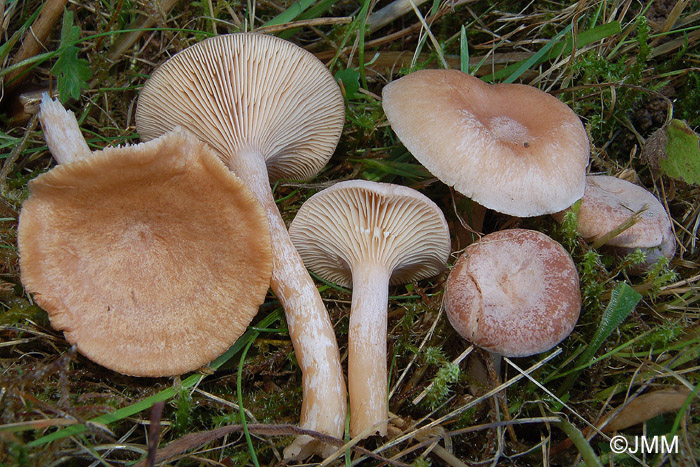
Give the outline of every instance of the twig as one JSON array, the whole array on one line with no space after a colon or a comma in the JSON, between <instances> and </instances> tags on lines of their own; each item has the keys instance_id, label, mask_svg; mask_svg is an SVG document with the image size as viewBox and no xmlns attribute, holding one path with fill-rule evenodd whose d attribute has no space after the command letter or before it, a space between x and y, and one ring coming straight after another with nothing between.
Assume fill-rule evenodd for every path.
<instances>
[{"instance_id":1,"label":"twig","mask_svg":"<svg viewBox=\"0 0 700 467\"><path fill-rule=\"evenodd\" d=\"M150 415L150 422L148 430L148 453L146 461L146 465L149 467L153 467L155 464L159 441L159 434L160 424L164 403L162 400L153 404Z\"/></svg>"},{"instance_id":2,"label":"twig","mask_svg":"<svg viewBox=\"0 0 700 467\"><path fill-rule=\"evenodd\" d=\"M124 35L117 41L113 45L107 53L107 60L113 62L123 55L146 31L141 30L131 32ZM157 18L154 16L147 16L147 17L135 22L128 26L128 29L146 29L154 26L157 22ZM164 0L160 5L160 10L163 15L167 15L175 6L179 0Z\"/></svg>"},{"instance_id":3,"label":"twig","mask_svg":"<svg viewBox=\"0 0 700 467\"><path fill-rule=\"evenodd\" d=\"M55 24L61 16L67 3L67 0L48 0L44 5L41 12L34 23L24 35L22 44L12 60L12 66L38 54L49 35L54 29ZM18 86L25 77L21 76L25 68L24 67L16 70L8 74L6 78L6 91L10 91Z\"/></svg>"},{"instance_id":4,"label":"twig","mask_svg":"<svg viewBox=\"0 0 700 467\"><path fill-rule=\"evenodd\" d=\"M155 462L160 463L186 451L210 442L231 433L242 432L244 428L240 425L230 425L207 431L188 434L170 443L158 451L155 457ZM327 444L339 447L344 446L344 441L315 431L300 428L294 425L278 425L248 424L247 427L250 432L266 436L279 436L306 435L317 439ZM409 467L408 464L389 460L360 447L354 446L351 449L374 459L394 466ZM137 467L148 467L147 459L135 465Z\"/></svg>"},{"instance_id":5,"label":"twig","mask_svg":"<svg viewBox=\"0 0 700 467\"><path fill-rule=\"evenodd\" d=\"M366 24L371 31L374 31L390 23L396 19L404 15L412 10L411 0L395 0L395 1L369 16ZM423 4L426 0L414 0L413 3L417 6Z\"/></svg>"},{"instance_id":6,"label":"twig","mask_svg":"<svg viewBox=\"0 0 700 467\"><path fill-rule=\"evenodd\" d=\"M352 17L349 16L345 17L336 17L328 18L328 17L294 21L286 23L268 26L264 26L256 29L255 33L262 33L271 34L290 29L305 27L312 27L326 25L330 25L347 24L353 21Z\"/></svg>"}]
</instances>

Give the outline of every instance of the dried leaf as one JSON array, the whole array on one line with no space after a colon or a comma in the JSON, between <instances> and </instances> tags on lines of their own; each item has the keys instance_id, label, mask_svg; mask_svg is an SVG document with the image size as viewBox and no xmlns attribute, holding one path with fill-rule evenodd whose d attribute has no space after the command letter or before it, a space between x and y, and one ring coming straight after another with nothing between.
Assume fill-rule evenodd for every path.
<instances>
[{"instance_id":1,"label":"dried leaf","mask_svg":"<svg viewBox=\"0 0 700 467\"><path fill-rule=\"evenodd\" d=\"M655 173L659 172L675 179L682 180L689 184L700 184L700 137L683 121L674 119L667 125L657 130L648 137L642 150L641 156Z\"/></svg>"},{"instance_id":2,"label":"dried leaf","mask_svg":"<svg viewBox=\"0 0 700 467\"><path fill-rule=\"evenodd\" d=\"M622 430L631 426L642 423L655 417L662 414L675 411L681 408L691 393L687 388L683 387L671 389L665 389L643 394L637 397L624 406L620 411L616 413L617 409L613 410L609 416L603 420L608 422L602 430L608 432ZM613 417L608 421L607 419L611 416Z\"/></svg>"}]
</instances>

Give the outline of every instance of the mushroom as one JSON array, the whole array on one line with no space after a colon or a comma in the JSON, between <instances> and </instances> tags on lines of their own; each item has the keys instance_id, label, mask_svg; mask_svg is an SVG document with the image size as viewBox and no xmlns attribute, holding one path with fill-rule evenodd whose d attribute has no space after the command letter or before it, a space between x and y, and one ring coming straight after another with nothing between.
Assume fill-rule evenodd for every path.
<instances>
[{"instance_id":1,"label":"mushroom","mask_svg":"<svg viewBox=\"0 0 700 467\"><path fill-rule=\"evenodd\" d=\"M274 181L283 178L307 179L317 173L327 162L337 145L344 124L344 102L339 87L325 66L310 53L291 43L275 37L258 34L240 33L209 38L176 54L153 73L140 93L136 114L136 127L143 140L148 141L179 125L191 131L214 148L227 166L246 183L266 211L271 233L273 253L272 288L284 307L295 353L302 371L304 395L300 426L339 438L343 435L347 401L338 349L333 328L319 293L292 244L272 194L268 177ZM325 446L308 436L301 436L285 450L285 456L306 456L315 451L326 455L336 450L331 446Z\"/></svg>"},{"instance_id":2,"label":"mushroom","mask_svg":"<svg viewBox=\"0 0 700 467\"><path fill-rule=\"evenodd\" d=\"M641 187L625 180L605 175L589 175L586 179L586 190L579 207L577 228L582 237L587 241L595 242L600 239L606 240L605 245L612 247L622 254L628 254L639 248L647 254L644 262L631 269L629 273L640 274L647 270L661 257L673 258L676 246L672 223L664 207L653 194ZM610 239L602 239L610 232L616 229L636 214L636 223ZM554 214L556 221L562 222L565 212Z\"/></svg>"},{"instance_id":3,"label":"mushroom","mask_svg":"<svg viewBox=\"0 0 700 467\"><path fill-rule=\"evenodd\" d=\"M384 87L382 104L390 125L406 147L433 175L479 204L502 213L520 217L528 217L557 212L568 207L584 195L585 171L589 156L589 145L585 129L579 119L569 107L554 97L533 87L519 84L487 84L475 77L456 70L420 70L390 83Z\"/></svg>"},{"instance_id":4,"label":"mushroom","mask_svg":"<svg viewBox=\"0 0 700 467\"><path fill-rule=\"evenodd\" d=\"M543 352L555 346L571 333L578 318L581 305L578 275L572 259L562 246L544 234L536 231L521 229L509 229L489 234L467 247L453 268L447 280L444 303L449 321L457 332L468 341L494 354L511 357L523 357Z\"/></svg>"},{"instance_id":5,"label":"mushroom","mask_svg":"<svg viewBox=\"0 0 700 467\"><path fill-rule=\"evenodd\" d=\"M386 352L388 289L390 284L400 284L436 275L444 269L450 252L450 241L448 228L441 210L424 195L407 187L383 183L357 180L338 183L314 195L303 204L290 226L290 236L308 268L320 276L343 286L353 288L348 341L348 380L350 403L350 436L378 433L386 436L388 415L387 398L387 369Z\"/></svg>"},{"instance_id":6,"label":"mushroom","mask_svg":"<svg viewBox=\"0 0 700 467\"><path fill-rule=\"evenodd\" d=\"M64 331L65 338L89 359L112 370L134 376L171 376L195 370L226 351L244 331L266 298L272 267L269 232L264 212L246 186L232 174L207 146L183 130L170 132L146 144L105 149L90 154L73 115L45 96L41 108L41 119L49 148L59 161L70 160L33 179L29 184L31 196L24 202L19 219L18 240L22 283L49 316L53 328Z\"/></svg>"}]
</instances>

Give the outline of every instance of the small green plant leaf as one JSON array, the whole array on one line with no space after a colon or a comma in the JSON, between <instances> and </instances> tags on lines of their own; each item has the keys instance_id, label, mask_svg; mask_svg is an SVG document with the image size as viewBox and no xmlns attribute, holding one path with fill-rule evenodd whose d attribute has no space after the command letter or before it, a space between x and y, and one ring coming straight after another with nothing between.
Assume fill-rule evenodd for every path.
<instances>
[{"instance_id":1,"label":"small green plant leaf","mask_svg":"<svg viewBox=\"0 0 700 467\"><path fill-rule=\"evenodd\" d=\"M598 349L608 337L634 309L642 297L641 295L625 282L621 282L612 292L610 301L603 314L602 321L593 338L579 358L579 366L588 364L595 354Z\"/></svg>"},{"instance_id":2,"label":"small green plant leaf","mask_svg":"<svg viewBox=\"0 0 700 467\"><path fill-rule=\"evenodd\" d=\"M66 10L63 17L63 20L59 50L59 58L52 68L52 72L57 78L57 85L60 100L65 103L69 98L78 99L82 90L89 87L87 81L91 76L91 72L89 64L86 60L78 58L79 49L74 45L80 40L80 28L73 24L73 12Z\"/></svg>"},{"instance_id":3,"label":"small green plant leaf","mask_svg":"<svg viewBox=\"0 0 700 467\"><path fill-rule=\"evenodd\" d=\"M465 73L469 73L469 52L467 39L466 32L464 25L462 25L460 33L460 70Z\"/></svg>"},{"instance_id":4,"label":"small green plant leaf","mask_svg":"<svg viewBox=\"0 0 700 467\"><path fill-rule=\"evenodd\" d=\"M665 150L667 156L659 161L660 166L663 172L670 177L683 180L689 184L700 184L700 138L684 121L673 119L666 129L667 139Z\"/></svg>"},{"instance_id":5,"label":"small green plant leaf","mask_svg":"<svg viewBox=\"0 0 700 467\"><path fill-rule=\"evenodd\" d=\"M641 299L641 295L625 282L622 282L612 291L610 301L603 314L600 325L597 330L594 336L585 349L578 358L576 368L570 372L560 388L558 393L559 397L564 397L572 386L576 380L580 371L589 365L598 349L610 335L624 320L634 309Z\"/></svg>"},{"instance_id":6,"label":"small green plant leaf","mask_svg":"<svg viewBox=\"0 0 700 467\"><path fill-rule=\"evenodd\" d=\"M358 71L349 67L348 69L340 70L335 73L335 77L336 81L341 81L344 89L346 99L348 100L353 99L360 88L360 75Z\"/></svg>"}]
</instances>

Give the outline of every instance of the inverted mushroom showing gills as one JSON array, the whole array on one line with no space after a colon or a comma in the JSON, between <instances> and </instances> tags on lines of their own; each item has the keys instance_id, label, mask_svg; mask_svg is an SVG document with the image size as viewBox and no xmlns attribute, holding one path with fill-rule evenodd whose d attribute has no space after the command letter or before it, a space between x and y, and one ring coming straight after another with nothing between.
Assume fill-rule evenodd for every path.
<instances>
[{"instance_id":1,"label":"inverted mushroom showing gills","mask_svg":"<svg viewBox=\"0 0 700 467\"><path fill-rule=\"evenodd\" d=\"M191 131L214 148L227 166L247 184L266 211L272 239L273 267L271 286L284 307L291 337L303 377L304 396L302 404L301 427L342 438L346 409L346 393L334 331L318 291L291 242L271 191L269 179L290 178L303 179L311 177L321 169L332 155L341 134L344 122L344 103L339 87L325 66L310 53L287 41L271 36L241 33L210 38L180 52L159 67L146 83L139 96L136 114L136 127L143 140L150 140L179 125ZM332 446L325 448L309 436L301 436L285 452L286 456L306 455L314 451L333 452Z\"/></svg>"},{"instance_id":2,"label":"inverted mushroom showing gills","mask_svg":"<svg viewBox=\"0 0 700 467\"><path fill-rule=\"evenodd\" d=\"M323 278L353 289L348 341L348 379L350 402L350 432L353 437L374 426L380 435L386 435L388 415L387 398L387 364L386 353L388 290L390 284L400 284L436 275L444 269L450 252L450 241L448 228L441 210L425 196L409 187L360 180L341 182L316 194L304 203L290 226L290 234L307 267Z\"/></svg>"},{"instance_id":3,"label":"inverted mushroom showing gills","mask_svg":"<svg viewBox=\"0 0 700 467\"><path fill-rule=\"evenodd\" d=\"M604 175L591 175L587 177L585 194L579 207L577 229L584 239L594 242L620 226L636 214L637 221L619 234L607 240L604 245L612 247L624 254L628 254L639 248L646 253L646 260L629 272L638 274L642 273L655 263L662 256L674 258L676 243L671 220L662 203L651 193L644 188L622 179ZM564 212L553 215L560 223L563 219Z\"/></svg>"},{"instance_id":4,"label":"inverted mushroom showing gills","mask_svg":"<svg viewBox=\"0 0 700 467\"><path fill-rule=\"evenodd\" d=\"M513 216L528 217L557 212L568 207L584 195L585 171L589 156L589 143L584 127L572 110L556 98L531 86L515 84L487 84L475 77L455 70L420 70L390 83L384 87L382 103L389 123L407 149L434 175L448 185L485 207Z\"/></svg>"},{"instance_id":5,"label":"inverted mushroom showing gills","mask_svg":"<svg viewBox=\"0 0 700 467\"><path fill-rule=\"evenodd\" d=\"M578 318L581 306L578 275L572 259L560 244L540 232L521 229L509 229L486 235L478 242L467 247L451 271L446 284L444 303L449 321L460 335L470 342L497 355L512 357L523 357L543 352L555 346L571 333Z\"/></svg>"},{"instance_id":6,"label":"inverted mushroom showing gills","mask_svg":"<svg viewBox=\"0 0 700 467\"><path fill-rule=\"evenodd\" d=\"M209 148L185 131L174 131L148 143L89 152L72 114L64 111L60 104L45 97L41 105L41 120L49 147L59 160L78 159L61 164L29 182L31 197L23 204L19 220L18 239L22 282L38 304L47 311L53 328L63 331L67 340L89 359L112 370L135 376L170 376L196 370L226 351L243 333L265 299L272 270L269 230L264 212L246 186L232 174Z\"/></svg>"}]
</instances>

